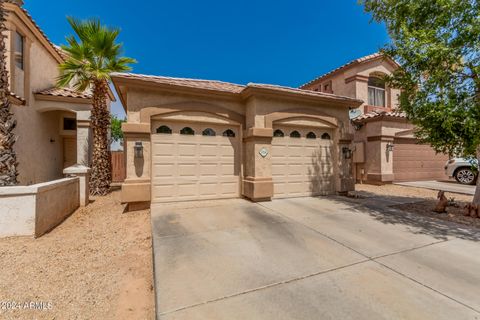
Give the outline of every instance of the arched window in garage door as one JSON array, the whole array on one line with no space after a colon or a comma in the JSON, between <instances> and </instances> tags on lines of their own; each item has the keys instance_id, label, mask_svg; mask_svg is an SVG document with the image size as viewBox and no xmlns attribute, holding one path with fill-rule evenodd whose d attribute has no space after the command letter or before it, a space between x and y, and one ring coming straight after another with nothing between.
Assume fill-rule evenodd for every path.
<instances>
[{"instance_id":1,"label":"arched window in garage door","mask_svg":"<svg viewBox=\"0 0 480 320\"><path fill-rule=\"evenodd\" d=\"M331 136L327 133L323 133L325 134L322 134L321 139L326 140L331 140Z\"/></svg>"},{"instance_id":2,"label":"arched window in garage door","mask_svg":"<svg viewBox=\"0 0 480 320\"><path fill-rule=\"evenodd\" d=\"M156 133L167 134L172 134L172 129L167 126L163 125L161 126L156 129Z\"/></svg>"},{"instance_id":3,"label":"arched window in garage door","mask_svg":"<svg viewBox=\"0 0 480 320\"><path fill-rule=\"evenodd\" d=\"M194 135L195 133L193 129L189 127L184 127L184 128L180 130L180 134L185 135Z\"/></svg>"},{"instance_id":4,"label":"arched window in garage door","mask_svg":"<svg viewBox=\"0 0 480 320\"><path fill-rule=\"evenodd\" d=\"M291 138L300 138L301 136L301 134L297 131L295 130L291 132L290 135Z\"/></svg>"},{"instance_id":5,"label":"arched window in garage door","mask_svg":"<svg viewBox=\"0 0 480 320\"><path fill-rule=\"evenodd\" d=\"M283 131L282 131L279 129L278 129L274 131L273 136L276 137L284 137L284 135Z\"/></svg>"},{"instance_id":6,"label":"arched window in garage door","mask_svg":"<svg viewBox=\"0 0 480 320\"><path fill-rule=\"evenodd\" d=\"M230 129L228 129L224 131L222 135L222 136L227 137L235 137L235 133Z\"/></svg>"},{"instance_id":7,"label":"arched window in garage door","mask_svg":"<svg viewBox=\"0 0 480 320\"><path fill-rule=\"evenodd\" d=\"M203 130L202 135L205 136L216 136L216 132L212 129L210 128L206 128L208 129Z\"/></svg>"}]
</instances>

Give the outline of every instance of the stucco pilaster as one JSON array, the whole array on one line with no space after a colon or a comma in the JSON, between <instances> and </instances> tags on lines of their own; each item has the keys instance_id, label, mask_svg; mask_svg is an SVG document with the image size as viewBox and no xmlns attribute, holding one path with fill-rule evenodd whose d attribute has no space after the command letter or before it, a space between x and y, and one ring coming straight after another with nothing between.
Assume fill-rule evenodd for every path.
<instances>
[{"instance_id":1,"label":"stucco pilaster","mask_svg":"<svg viewBox=\"0 0 480 320\"><path fill-rule=\"evenodd\" d=\"M246 121L247 127L244 134L244 150L245 160L243 184L243 195L255 201L268 200L273 197L273 183L271 169L271 147L273 132L273 128L265 128L265 123L264 116L259 111L254 99L250 99L246 107Z\"/></svg>"},{"instance_id":2,"label":"stucco pilaster","mask_svg":"<svg viewBox=\"0 0 480 320\"><path fill-rule=\"evenodd\" d=\"M150 123L125 123L121 126L124 133L124 151L126 154L126 159L131 159L134 161L127 161L126 166L126 178L122 186L122 191L121 196L122 202L149 202L151 198L150 186L151 176L151 140ZM137 144L141 145L142 149L140 154L135 155L135 145Z\"/></svg>"},{"instance_id":3,"label":"stucco pilaster","mask_svg":"<svg viewBox=\"0 0 480 320\"><path fill-rule=\"evenodd\" d=\"M91 153L92 137L90 125L90 111L76 111L77 131L77 163L85 166L90 166Z\"/></svg>"}]
</instances>

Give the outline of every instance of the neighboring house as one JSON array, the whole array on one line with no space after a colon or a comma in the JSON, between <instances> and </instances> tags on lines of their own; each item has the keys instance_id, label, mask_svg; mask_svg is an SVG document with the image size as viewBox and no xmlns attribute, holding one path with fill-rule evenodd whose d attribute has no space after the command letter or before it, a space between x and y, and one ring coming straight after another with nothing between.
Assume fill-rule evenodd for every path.
<instances>
[{"instance_id":1,"label":"neighboring house","mask_svg":"<svg viewBox=\"0 0 480 320\"><path fill-rule=\"evenodd\" d=\"M76 163L89 165L91 144L90 113L92 102L90 93L80 93L68 88L60 89L55 87L57 77L59 73L58 65L64 61L65 53L59 48L53 45L27 12L22 6L24 1L15 1L4 4L8 14L6 24L7 30L7 59L11 97L13 105L12 110L17 121L17 126L15 133L18 137L15 147L19 164L18 168L20 185L28 185L56 179L62 176L63 169ZM114 99L111 94L110 99Z\"/></svg>"},{"instance_id":2,"label":"neighboring house","mask_svg":"<svg viewBox=\"0 0 480 320\"><path fill-rule=\"evenodd\" d=\"M397 181L442 179L446 177L444 171L444 166L448 156L440 154L438 156L430 146L422 144L414 137L414 126L407 121L405 114L397 111L399 90L388 86L382 79L386 75L390 75L399 66L396 62L380 54L376 53L352 61L338 68L303 85L301 89L337 94L365 101L358 109L351 110L352 123L355 129L354 142L354 164L356 180L373 183L389 183Z\"/></svg>"},{"instance_id":3,"label":"neighboring house","mask_svg":"<svg viewBox=\"0 0 480 320\"><path fill-rule=\"evenodd\" d=\"M236 198L243 196L256 201L274 198L332 194L346 192L354 189L350 159L352 138L348 109L360 106L362 101L348 97L272 85L256 84L240 85L216 81L186 79L128 74L113 74L112 79L127 114L127 122L123 124L125 143L127 177L122 186L122 201L129 203L129 210L165 202L205 199Z\"/></svg>"}]
</instances>

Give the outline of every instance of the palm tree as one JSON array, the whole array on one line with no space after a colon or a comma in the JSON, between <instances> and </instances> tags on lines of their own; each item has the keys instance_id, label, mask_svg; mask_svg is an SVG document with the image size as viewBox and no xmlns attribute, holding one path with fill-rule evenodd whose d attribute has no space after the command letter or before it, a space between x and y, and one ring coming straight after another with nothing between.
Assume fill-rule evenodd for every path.
<instances>
[{"instance_id":1,"label":"palm tree","mask_svg":"<svg viewBox=\"0 0 480 320\"><path fill-rule=\"evenodd\" d=\"M101 25L100 21L96 19L81 21L68 16L68 21L77 36L67 36L68 45L61 46L67 54L66 61L59 66L60 74L57 82L60 87L70 86L79 91L91 90L93 95L93 107L91 113L91 126L93 134L93 143L92 166L90 185L90 194L95 195L104 195L108 193L111 181L111 157L108 147L109 142L108 131L110 124L110 113L107 107L108 83L113 72L123 72L131 70L129 64L136 63L134 59L120 56L122 52L122 44L116 43L120 30L115 28L111 28Z\"/></svg>"},{"instance_id":2,"label":"palm tree","mask_svg":"<svg viewBox=\"0 0 480 320\"><path fill-rule=\"evenodd\" d=\"M16 122L10 110L8 75L6 57L6 47L5 43L7 39L5 34L7 30L5 26L6 17L5 6L6 0L0 0L0 186L10 186L18 184L17 177L18 176L17 165L18 165L15 152L13 148L16 138L13 131L16 126Z\"/></svg>"}]
</instances>

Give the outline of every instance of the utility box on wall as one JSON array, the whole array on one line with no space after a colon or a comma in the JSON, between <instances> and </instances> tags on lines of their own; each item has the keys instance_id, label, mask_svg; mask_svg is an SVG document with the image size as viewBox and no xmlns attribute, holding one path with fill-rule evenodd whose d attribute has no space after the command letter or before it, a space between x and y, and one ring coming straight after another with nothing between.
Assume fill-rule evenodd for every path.
<instances>
[{"instance_id":1,"label":"utility box on wall","mask_svg":"<svg viewBox=\"0 0 480 320\"><path fill-rule=\"evenodd\" d=\"M354 163L364 163L365 161L365 143L363 142L354 142L353 162Z\"/></svg>"}]
</instances>

